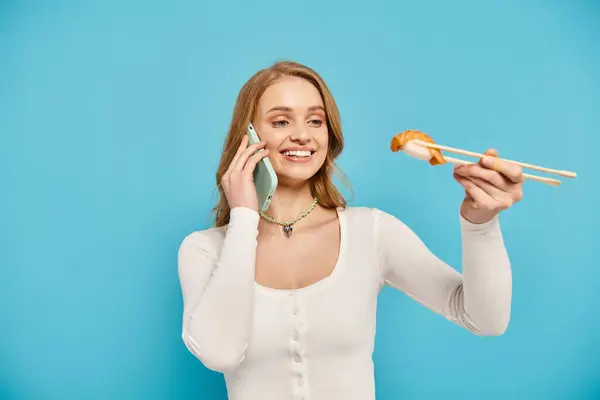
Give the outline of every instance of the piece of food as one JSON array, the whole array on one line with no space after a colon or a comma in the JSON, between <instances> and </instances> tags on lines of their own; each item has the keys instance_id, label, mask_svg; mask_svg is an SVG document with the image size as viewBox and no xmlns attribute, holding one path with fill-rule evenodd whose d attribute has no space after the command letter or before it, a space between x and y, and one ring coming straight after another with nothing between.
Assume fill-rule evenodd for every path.
<instances>
[{"instance_id":1,"label":"piece of food","mask_svg":"<svg viewBox=\"0 0 600 400\"><path fill-rule=\"evenodd\" d=\"M391 142L391 150L395 152L400 151L400 150L415 158L428 161L432 165L446 164L446 161L439 150L427 148L416 143L414 143L414 140L418 140L434 144L436 143L426 134L417 130L407 130L394 136Z\"/></svg>"}]
</instances>

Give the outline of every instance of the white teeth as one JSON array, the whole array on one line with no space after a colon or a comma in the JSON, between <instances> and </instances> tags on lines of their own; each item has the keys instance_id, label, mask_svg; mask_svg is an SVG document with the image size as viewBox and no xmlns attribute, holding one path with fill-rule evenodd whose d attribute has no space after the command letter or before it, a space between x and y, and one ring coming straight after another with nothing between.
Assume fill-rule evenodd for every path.
<instances>
[{"instance_id":1,"label":"white teeth","mask_svg":"<svg viewBox=\"0 0 600 400\"><path fill-rule=\"evenodd\" d=\"M287 156L302 157L308 157L311 155L311 151L306 151L302 150L304 151L287 151L283 152L283 155Z\"/></svg>"}]
</instances>

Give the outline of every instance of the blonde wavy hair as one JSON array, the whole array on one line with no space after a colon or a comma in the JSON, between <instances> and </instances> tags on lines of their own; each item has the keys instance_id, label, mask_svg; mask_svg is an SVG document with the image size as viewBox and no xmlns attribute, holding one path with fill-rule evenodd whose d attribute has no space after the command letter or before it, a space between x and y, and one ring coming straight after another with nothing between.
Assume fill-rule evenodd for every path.
<instances>
[{"instance_id":1,"label":"blonde wavy hair","mask_svg":"<svg viewBox=\"0 0 600 400\"><path fill-rule=\"evenodd\" d=\"M258 102L265 90L278 80L286 76L303 78L313 84L318 90L323 100L327 118L327 126L329 134L329 141L328 150L324 164L316 174L309 181L311 194L317 198L320 205L325 208L331 209L340 207L346 208L346 201L333 182L333 174L337 175L348 189L349 185L340 169L335 163L336 158L341 154L344 144L339 111L332 94L321 76L310 68L297 62L287 61L280 61L267 68L260 70L249 79L241 89L238 95L229 129L224 143L222 155L216 174L216 181L219 192L219 199L214 209L216 227L229 224L230 209L221 184L222 177L230 165L243 138L246 133L246 129L255 114Z\"/></svg>"}]
</instances>

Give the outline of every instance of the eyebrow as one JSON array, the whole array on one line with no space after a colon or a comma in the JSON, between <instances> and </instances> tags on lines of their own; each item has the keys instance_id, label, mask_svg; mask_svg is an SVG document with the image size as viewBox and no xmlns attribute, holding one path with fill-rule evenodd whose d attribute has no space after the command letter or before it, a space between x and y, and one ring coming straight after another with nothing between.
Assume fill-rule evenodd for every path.
<instances>
[{"instance_id":1,"label":"eyebrow","mask_svg":"<svg viewBox=\"0 0 600 400\"><path fill-rule=\"evenodd\" d=\"M267 114L275 111L288 112L293 112L292 108L283 106L278 106L272 108L265 112L265 114ZM308 111L321 111L325 112L325 109L321 106L312 106L308 108Z\"/></svg>"}]
</instances>

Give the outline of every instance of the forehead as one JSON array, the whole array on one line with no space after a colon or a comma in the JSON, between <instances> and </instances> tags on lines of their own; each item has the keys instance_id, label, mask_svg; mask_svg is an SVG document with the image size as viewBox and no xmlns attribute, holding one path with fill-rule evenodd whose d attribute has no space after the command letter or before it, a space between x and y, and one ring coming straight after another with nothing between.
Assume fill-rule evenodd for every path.
<instances>
[{"instance_id":1,"label":"forehead","mask_svg":"<svg viewBox=\"0 0 600 400\"><path fill-rule=\"evenodd\" d=\"M258 106L259 110L265 111L275 107L288 107L294 109L305 109L316 106L323 106L323 101L317 88L311 83L303 78L295 77L286 77L277 81L266 89L259 101Z\"/></svg>"}]
</instances>

